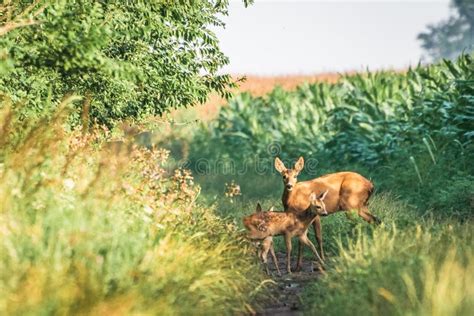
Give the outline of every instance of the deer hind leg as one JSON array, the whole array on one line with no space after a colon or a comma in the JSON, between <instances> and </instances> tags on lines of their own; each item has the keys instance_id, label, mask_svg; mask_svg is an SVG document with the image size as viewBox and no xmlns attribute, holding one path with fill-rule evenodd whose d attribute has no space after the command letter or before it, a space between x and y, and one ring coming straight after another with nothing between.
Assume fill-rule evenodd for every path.
<instances>
[{"instance_id":1,"label":"deer hind leg","mask_svg":"<svg viewBox=\"0 0 474 316\"><path fill-rule=\"evenodd\" d=\"M369 212L367 207L365 206L363 207L361 207L358 211L358 215L368 222L369 223L379 225L381 222L381 220Z\"/></svg>"},{"instance_id":2,"label":"deer hind leg","mask_svg":"<svg viewBox=\"0 0 474 316\"><path fill-rule=\"evenodd\" d=\"M346 212L352 210L357 210L357 214L362 218L369 223L373 223L378 224L382 222L379 219L370 213L366 205L368 198L368 192L364 198L363 194L357 194L353 193L348 195L346 198L346 203L343 205Z\"/></svg>"},{"instance_id":3,"label":"deer hind leg","mask_svg":"<svg viewBox=\"0 0 474 316\"><path fill-rule=\"evenodd\" d=\"M325 263L323 261L321 258L317 252L317 251L314 245L309 239L307 236L307 232L306 232L299 237L301 242L309 247L312 251L316 258L319 262L321 266Z\"/></svg>"},{"instance_id":4,"label":"deer hind leg","mask_svg":"<svg viewBox=\"0 0 474 316\"><path fill-rule=\"evenodd\" d=\"M274 247L273 240L271 244L270 250L274 264L276 268L278 275L281 276L281 273L279 267L278 261L274 250Z\"/></svg>"},{"instance_id":5,"label":"deer hind leg","mask_svg":"<svg viewBox=\"0 0 474 316\"><path fill-rule=\"evenodd\" d=\"M313 223L314 233L315 231L315 237L319 246L321 257L324 261L325 259L323 247L322 230L321 224L321 220L320 216L316 216L316 217Z\"/></svg>"}]
</instances>

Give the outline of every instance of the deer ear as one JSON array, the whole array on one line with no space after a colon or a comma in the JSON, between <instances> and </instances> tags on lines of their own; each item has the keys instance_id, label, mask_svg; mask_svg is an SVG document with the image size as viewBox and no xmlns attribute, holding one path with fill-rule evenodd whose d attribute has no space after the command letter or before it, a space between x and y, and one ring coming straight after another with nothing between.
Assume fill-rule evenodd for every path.
<instances>
[{"instance_id":1,"label":"deer ear","mask_svg":"<svg viewBox=\"0 0 474 316\"><path fill-rule=\"evenodd\" d=\"M258 202L256 207L256 211L257 213L262 212L262 208L259 202Z\"/></svg>"},{"instance_id":2,"label":"deer ear","mask_svg":"<svg viewBox=\"0 0 474 316\"><path fill-rule=\"evenodd\" d=\"M316 195L314 192L310 194L310 202L312 202L317 199Z\"/></svg>"},{"instance_id":3,"label":"deer ear","mask_svg":"<svg viewBox=\"0 0 474 316\"><path fill-rule=\"evenodd\" d=\"M304 158L301 156L295 164L294 169L299 173L303 169L304 165Z\"/></svg>"},{"instance_id":4,"label":"deer ear","mask_svg":"<svg viewBox=\"0 0 474 316\"><path fill-rule=\"evenodd\" d=\"M282 161L277 157L275 159L275 164L274 162L275 168L279 173L282 173L287 170L287 169Z\"/></svg>"},{"instance_id":5,"label":"deer ear","mask_svg":"<svg viewBox=\"0 0 474 316\"><path fill-rule=\"evenodd\" d=\"M267 211L269 212L273 212L274 211L274 207L273 206Z\"/></svg>"},{"instance_id":6,"label":"deer ear","mask_svg":"<svg viewBox=\"0 0 474 316\"><path fill-rule=\"evenodd\" d=\"M320 200L324 200L326 197L328 193L328 190L327 190L321 194L319 198Z\"/></svg>"}]
</instances>

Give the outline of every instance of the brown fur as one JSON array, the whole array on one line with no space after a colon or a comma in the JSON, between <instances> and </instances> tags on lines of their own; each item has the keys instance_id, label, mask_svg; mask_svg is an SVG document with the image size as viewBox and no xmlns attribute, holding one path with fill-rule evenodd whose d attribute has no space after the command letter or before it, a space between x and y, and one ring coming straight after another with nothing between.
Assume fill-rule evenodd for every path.
<instances>
[{"instance_id":1,"label":"brown fur","mask_svg":"<svg viewBox=\"0 0 474 316\"><path fill-rule=\"evenodd\" d=\"M282 196L282 201L285 211L292 212L297 214L306 210L310 204L309 195L314 192L318 194L328 189L328 196L324 201L326 205L327 213L330 214L340 211L346 211L355 210L365 220L370 223L380 223L379 219L377 218L368 211L367 203L374 189L373 183L361 175L354 172L339 172L325 175L309 181L297 182L297 177L303 168L304 164L303 156L299 158L293 169L287 169L278 157L275 160L275 168L281 173L285 187ZM324 257L320 217L318 216L313 223L316 238L318 242L322 259ZM302 259L302 255L301 250L302 246L300 243L299 248L297 269L301 267Z\"/></svg>"}]
</instances>

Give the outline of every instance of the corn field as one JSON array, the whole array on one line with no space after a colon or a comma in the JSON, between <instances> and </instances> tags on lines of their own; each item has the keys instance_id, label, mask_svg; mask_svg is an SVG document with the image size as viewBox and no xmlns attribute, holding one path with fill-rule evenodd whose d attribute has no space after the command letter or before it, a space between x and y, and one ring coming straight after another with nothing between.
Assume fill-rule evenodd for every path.
<instances>
[{"instance_id":1,"label":"corn field","mask_svg":"<svg viewBox=\"0 0 474 316\"><path fill-rule=\"evenodd\" d=\"M246 93L239 95L222 109L216 121L202 127L202 137L195 140L207 142L209 137L226 153L239 158L268 155L268 147L273 143L279 143L282 155L318 155L325 154L334 156L343 161L374 165L398 155L409 155L420 146L434 147L454 141L463 148L471 146L474 138L474 63L471 56L463 55L456 62L446 61L439 65L410 69L404 73L384 72L367 73L346 76L336 84L325 83L303 84L291 93L277 88L264 97L254 97ZM230 148L240 148L231 152Z\"/></svg>"}]
</instances>

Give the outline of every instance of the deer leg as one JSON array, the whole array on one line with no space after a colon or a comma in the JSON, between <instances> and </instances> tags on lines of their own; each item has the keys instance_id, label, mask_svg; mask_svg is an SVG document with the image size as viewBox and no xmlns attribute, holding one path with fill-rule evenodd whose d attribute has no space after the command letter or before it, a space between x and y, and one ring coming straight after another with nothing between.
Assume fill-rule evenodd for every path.
<instances>
[{"instance_id":1,"label":"deer leg","mask_svg":"<svg viewBox=\"0 0 474 316\"><path fill-rule=\"evenodd\" d=\"M315 236L318 244L319 246L320 253L323 260L325 259L323 247L322 232L321 221L321 217L317 215L313 223L313 227L315 232Z\"/></svg>"},{"instance_id":2,"label":"deer leg","mask_svg":"<svg viewBox=\"0 0 474 316\"><path fill-rule=\"evenodd\" d=\"M289 235L285 235L285 239L287 251L287 270L288 274L291 274L291 265L290 267L291 259L291 251L292 249L291 238Z\"/></svg>"},{"instance_id":3,"label":"deer leg","mask_svg":"<svg viewBox=\"0 0 474 316\"><path fill-rule=\"evenodd\" d=\"M281 276L281 273L279 267L278 261L274 250L274 247L273 240L271 244L270 250L274 264L276 268L278 275Z\"/></svg>"},{"instance_id":4,"label":"deer leg","mask_svg":"<svg viewBox=\"0 0 474 316\"><path fill-rule=\"evenodd\" d=\"M319 261L321 268L324 263L323 261L317 252L317 251L314 245L309 239L306 232L299 237L301 242L308 246L312 251L318 261Z\"/></svg>"},{"instance_id":5,"label":"deer leg","mask_svg":"<svg viewBox=\"0 0 474 316\"><path fill-rule=\"evenodd\" d=\"M368 207L363 207L359 209L358 214L361 217L366 221L369 223L374 223L377 225L381 224L381 220L375 216L370 213L367 208Z\"/></svg>"},{"instance_id":6,"label":"deer leg","mask_svg":"<svg viewBox=\"0 0 474 316\"><path fill-rule=\"evenodd\" d=\"M302 269L303 257L303 245L299 240L298 242L298 248L297 263L295 269L295 271L300 271Z\"/></svg>"},{"instance_id":7,"label":"deer leg","mask_svg":"<svg viewBox=\"0 0 474 316\"><path fill-rule=\"evenodd\" d=\"M270 237L268 237L263 240L262 244L261 259L265 267L265 268L267 275L270 275L270 272L268 266L268 252L272 246L272 238Z\"/></svg>"}]
</instances>

